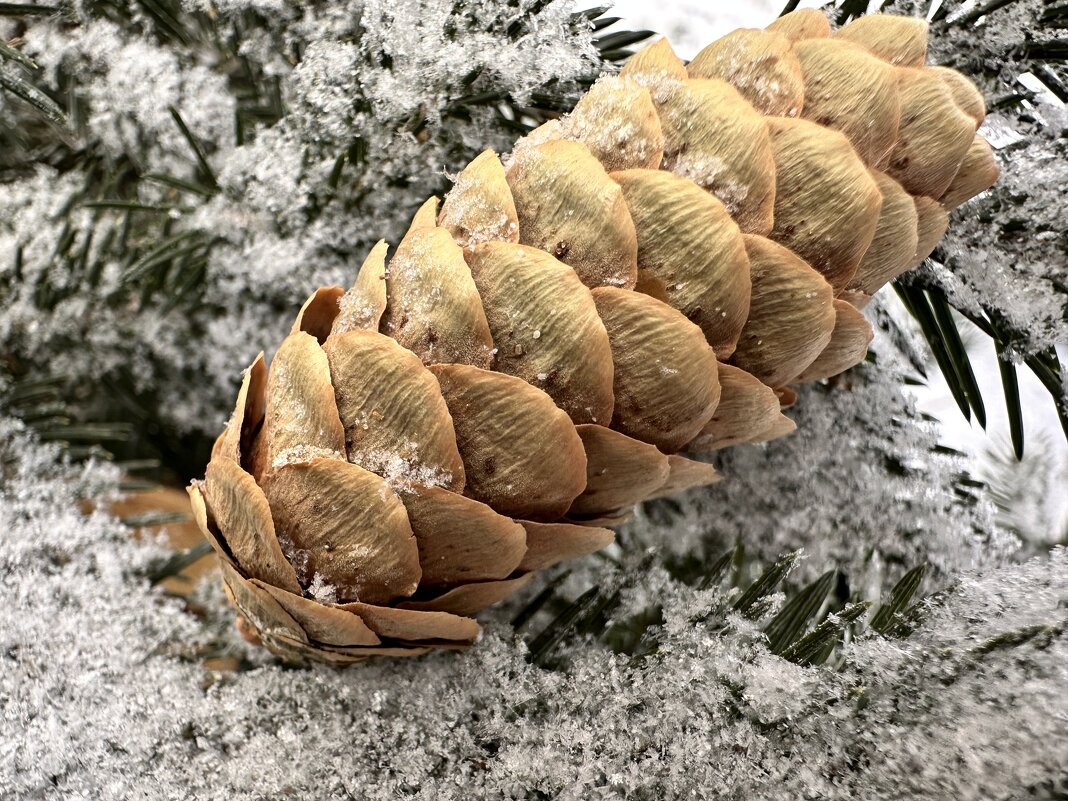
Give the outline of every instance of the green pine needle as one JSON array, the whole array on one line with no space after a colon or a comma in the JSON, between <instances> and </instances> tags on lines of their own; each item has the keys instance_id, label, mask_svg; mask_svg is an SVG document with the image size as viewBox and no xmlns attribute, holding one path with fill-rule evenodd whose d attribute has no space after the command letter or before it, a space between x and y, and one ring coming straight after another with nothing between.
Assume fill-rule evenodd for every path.
<instances>
[{"instance_id":1,"label":"green pine needle","mask_svg":"<svg viewBox=\"0 0 1068 801\"><path fill-rule=\"evenodd\" d=\"M107 442L121 442L127 440L131 435L132 429L131 425L120 423L86 423L62 426L54 429L42 430L38 432L41 439L48 442L81 442L97 444Z\"/></svg>"},{"instance_id":2,"label":"green pine needle","mask_svg":"<svg viewBox=\"0 0 1068 801\"><path fill-rule=\"evenodd\" d=\"M162 213L167 214L180 208L173 205L154 205L116 199L112 200L88 201L81 204L83 208L118 210L139 211L153 213Z\"/></svg>"},{"instance_id":3,"label":"green pine needle","mask_svg":"<svg viewBox=\"0 0 1068 801\"><path fill-rule=\"evenodd\" d=\"M699 589L706 589L719 583L725 575L727 571L732 565L739 564L741 559L742 547L740 541L736 547L726 552L717 559L712 565L701 581Z\"/></svg>"},{"instance_id":4,"label":"green pine needle","mask_svg":"<svg viewBox=\"0 0 1068 801\"><path fill-rule=\"evenodd\" d=\"M541 666L546 664L556 648L599 603L601 591L600 587L591 587L568 606L536 637L528 643L530 661Z\"/></svg>"},{"instance_id":5,"label":"green pine needle","mask_svg":"<svg viewBox=\"0 0 1068 801\"><path fill-rule=\"evenodd\" d=\"M191 548L177 552L166 559L156 564L145 575L151 584L158 584L164 580L178 575L190 565L212 552L212 546L205 541Z\"/></svg>"},{"instance_id":6,"label":"green pine needle","mask_svg":"<svg viewBox=\"0 0 1068 801\"><path fill-rule=\"evenodd\" d=\"M17 16L46 15L58 12L60 9L56 6L40 4L0 3L0 16Z\"/></svg>"},{"instance_id":7,"label":"green pine needle","mask_svg":"<svg viewBox=\"0 0 1068 801\"><path fill-rule=\"evenodd\" d=\"M146 527L165 525L171 523L183 522L189 520L189 515L178 512L150 512L144 514L131 516L120 518L120 522L130 528L135 529Z\"/></svg>"},{"instance_id":8,"label":"green pine needle","mask_svg":"<svg viewBox=\"0 0 1068 801\"><path fill-rule=\"evenodd\" d=\"M812 618L820 609L834 585L838 574L837 570L829 570L788 601L764 630L768 640L769 647L773 653L780 653L802 636Z\"/></svg>"},{"instance_id":9,"label":"green pine needle","mask_svg":"<svg viewBox=\"0 0 1068 801\"><path fill-rule=\"evenodd\" d=\"M177 109L173 106L168 106L168 110L179 130L188 143L195 157L201 172L212 189L218 190L216 178L208 162L201 145L185 123Z\"/></svg>"},{"instance_id":10,"label":"green pine needle","mask_svg":"<svg viewBox=\"0 0 1068 801\"><path fill-rule=\"evenodd\" d=\"M885 636L904 636L908 631L900 616L921 584L926 573L927 565L921 565L907 572L897 583L892 590L886 603L877 610L870 623L871 629Z\"/></svg>"},{"instance_id":11,"label":"green pine needle","mask_svg":"<svg viewBox=\"0 0 1068 801\"><path fill-rule=\"evenodd\" d=\"M999 339L993 339L997 355L997 359L1004 392L1011 440L1017 461L1022 460L1024 453L1024 425L1018 377L1015 364L1007 358L1007 348Z\"/></svg>"},{"instance_id":12,"label":"green pine needle","mask_svg":"<svg viewBox=\"0 0 1068 801\"><path fill-rule=\"evenodd\" d=\"M0 64L0 87L7 90L32 106L40 112L48 119L57 125L65 127L68 125L68 118L61 108L50 97L21 77L15 74Z\"/></svg>"},{"instance_id":13,"label":"green pine needle","mask_svg":"<svg viewBox=\"0 0 1068 801\"><path fill-rule=\"evenodd\" d=\"M770 567L737 599L733 605L734 610L748 617L754 617L755 606L757 602L769 595L786 577L792 569L800 555L802 551L794 551L781 557Z\"/></svg>"},{"instance_id":14,"label":"green pine needle","mask_svg":"<svg viewBox=\"0 0 1068 801\"><path fill-rule=\"evenodd\" d=\"M922 289L899 283L894 283L895 289L907 309L917 321L925 338L931 347L934 358L947 382L948 388L965 418L971 421L971 406L967 392L961 379L961 371L954 361L950 346L937 322L934 312L927 296Z\"/></svg>"},{"instance_id":15,"label":"green pine needle","mask_svg":"<svg viewBox=\"0 0 1068 801\"><path fill-rule=\"evenodd\" d=\"M563 570L556 576L526 605L516 614L512 621L512 627L517 630L523 628L547 603L553 596L557 588L570 574L570 570Z\"/></svg>"},{"instance_id":16,"label":"green pine needle","mask_svg":"<svg viewBox=\"0 0 1068 801\"><path fill-rule=\"evenodd\" d=\"M803 666L821 664L825 662L847 628L861 618L870 606L870 602L862 601L848 606L818 625L808 634L782 651L783 658Z\"/></svg>"},{"instance_id":17,"label":"green pine needle","mask_svg":"<svg viewBox=\"0 0 1068 801\"><path fill-rule=\"evenodd\" d=\"M0 40L0 63L5 59L16 62L32 70L37 70L38 66L34 61L17 49L11 46L2 40Z\"/></svg>"},{"instance_id":18,"label":"green pine needle","mask_svg":"<svg viewBox=\"0 0 1068 801\"><path fill-rule=\"evenodd\" d=\"M936 293L926 293L940 334L948 352L955 375L980 427L986 429L986 411L978 384L969 358L963 343L949 304L944 295Z\"/></svg>"}]
</instances>

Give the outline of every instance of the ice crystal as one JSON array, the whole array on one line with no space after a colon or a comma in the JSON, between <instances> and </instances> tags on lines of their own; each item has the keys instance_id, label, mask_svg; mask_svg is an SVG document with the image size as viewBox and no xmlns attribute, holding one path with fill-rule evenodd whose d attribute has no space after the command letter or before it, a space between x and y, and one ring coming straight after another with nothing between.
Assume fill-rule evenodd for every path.
<instances>
[{"instance_id":1,"label":"ice crystal","mask_svg":"<svg viewBox=\"0 0 1068 801\"><path fill-rule=\"evenodd\" d=\"M526 661L501 609L486 616L486 636L469 652L369 663L349 670L285 668L237 639L218 584L204 586L191 609L152 588L142 576L160 549L130 539L125 528L102 512L83 517L75 502L114 487L116 472L105 466L69 467L16 424L0 422L0 454L6 475L0 493L0 699L0 797L122 799L331 797L452 799L529 797L533 792L560 798L617 797L693 798L707 795L758 798L1010 797L1024 788L1048 798L1063 790L1068 642L1063 619L1068 596L1068 554L1061 550L1026 564L965 573L929 607L917 631L904 641L865 636L845 652L840 669L800 667L768 652L757 626L733 615L716 631L703 620L730 600L717 589L693 590L654 568L626 594L620 615L654 601L664 608L657 652L639 661L584 643L564 671L547 671ZM218 673L197 661L207 651L237 656L250 669ZM315 590L327 599L332 588L319 581ZM586 576L605 571L586 565Z\"/></svg>"},{"instance_id":2,"label":"ice crystal","mask_svg":"<svg viewBox=\"0 0 1068 801\"><path fill-rule=\"evenodd\" d=\"M194 179L195 155L171 114L176 111L198 142L221 190L211 198L183 193L173 233L196 232L210 245L203 280L203 303L169 311L164 300L143 304L114 304L125 266L106 259L95 285L85 286L79 260L56 259L56 243L73 227L69 253L84 247L92 264L105 233L86 236L100 213L79 207L87 199L77 173L60 174L46 167L3 185L0 203L0 283L21 269L0 313L3 338L28 363L42 365L55 358L55 372L83 384L124 371L137 389L154 388L160 395L152 412L176 431L214 433L222 422L243 366L279 341L303 298L320 285L350 285L365 254L380 237L396 243L413 211L426 196L448 189L443 171L456 172L485 146L506 150L515 135L488 107L473 105L457 114L455 103L471 93L494 93L527 104L532 92L552 81L562 86L595 68L589 32L572 25L567 2L520 2L510 6L478 0L459 3L353 2L312 4L297 9L261 2L210 4L219 30L242 30L242 55L278 81L286 113L275 124L248 131L239 145L233 123L240 87L227 82L224 66L208 64L195 49L172 41L167 46L78 8L71 17L35 17L25 34L25 51L42 65L46 82L62 72L85 81L86 124L82 136L118 162L129 159L145 173L168 173L181 180ZM143 181L141 203L158 204L166 197L158 185ZM360 155L348 161L335 187L330 181L339 157L358 144ZM41 282L64 299L43 309ZM91 345L72 357L68 343L88 339ZM256 13L257 25L246 29L241 14ZM113 213L112 237L119 234L123 218ZM295 65L284 56L301 53Z\"/></svg>"}]
</instances>

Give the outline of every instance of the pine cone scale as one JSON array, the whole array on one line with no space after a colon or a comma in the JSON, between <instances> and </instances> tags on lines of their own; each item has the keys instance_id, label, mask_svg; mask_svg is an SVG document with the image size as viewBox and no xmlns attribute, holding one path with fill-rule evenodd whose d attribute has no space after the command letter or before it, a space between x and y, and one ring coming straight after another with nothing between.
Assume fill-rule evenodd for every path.
<instances>
[{"instance_id":1,"label":"pine cone scale","mask_svg":"<svg viewBox=\"0 0 1068 801\"><path fill-rule=\"evenodd\" d=\"M347 459L371 471L384 475L417 475L420 484L445 487L455 492L462 492L466 481L463 463L458 450L453 422L437 382L418 357L389 337L372 331L355 330L329 336L324 345L339 415L344 428Z\"/></svg>"},{"instance_id":2,"label":"pine cone scale","mask_svg":"<svg viewBox=\"0 0 1068 801\"><path fill-rule=\"evenodd\" d=\"M414 486L400 495L417 542L422 573L420 585L430 589L480 581L504 579L517 570L526 554L527 546L525 530L520 524L496 512L487 505L439 487Z\"/></svg>"},{"instance_id":3,"label":"pine cone scale","mask_svg":"<svg viewBox=\"0 0 1068 801\"><path fill-rule=\"evenodd\" d=\"M322 604L305 598L301 595L290 593L264 582L252 580L251 584L269 594L278 604L300 627L310 640L337 647L376 646L381 644L381 640L360 617L342 609Z\"/></svg>"},{"instance_id":4,"label":"pine cone scale","mask_svg":"<svg viewBox=\"0 0 1068 801\"><path fill-rule=\"evenodd\" d=\"M721 202L692 182L665 171L645 169L612 173L610 177L621 187L635 226L638 244L637 263L643 293L654 295L682 313L701 328L719 358L726 359L731 356L749 313L751 285L747 255L740 230ZM653 291L649 285L655 282L658 288Z\"/></svg>"},{"instance_id":5,"label":"pine cone scale","mask_svg":"<svg viewBox=\"0 0 1068 801\"><path fill-rule=\"evenodd\" d=\"M524 587L534 577L532 572L517 577L496 581L477 582L458 586L434 598L427 600L412 600L399 603L398 607L403 610L411 610L421 612L436 612L464 616L476 613L501 601Z\"/></svg>"},{"instance_id":6,"label":"pine cone scale","mask_svg":"<svg viewBox=\"0 0 1068 801\"><path fill-rule=\"evenodd\" d=\"M573 270L545 252L523 245L504 243L485 243L467 251L466 258L483 302L497 351L495 369L521 379L543 390L577 424L611 421L614 406L612 357L607 332L590 293Z\"/></svg>"},{"instance_id":7,"label":"pine cone scale","mask_svg":"<svg viewBox=\"0 0 1068 801\"><path fill-rule=\"evenodd\" d=\"M518 378L465 365L431 365L453 418L459 451L464 461L467 480L465 493L512 517L552 520L563 516L585 485L586 460L580 439L571 420L546 394Z\"/></svg>"},{"instance_id":8,"label":"pine cone scale","mask_svg":"<svg viewBox=\"0 0 1068 801\"><path fill-rule=\"evenodd\" d=\"M587 476L583 493L575 499L568 512L569 517L579 519L593 515L598 516L631 507L647 498L667 481L670 470L668 458L656 447L601 425L577 425L576 429L581 437L587 461Z\"/></svg>"},{"instance_id":9,"label":"pine cone scale","mask_svg":"<svg viewBox=\"0 0 1068 801\"><path fill-rule=\"evenodd\" d=\"M301 588L295 571L284 555L277 539L272 514L267 497L254 479L235 462L229 459L213 459L207 467L204 488L205 499L220 529L226 532L226 542L236 562L253 577L295 592L300 592Z\"/></svg>"}]
</instances>

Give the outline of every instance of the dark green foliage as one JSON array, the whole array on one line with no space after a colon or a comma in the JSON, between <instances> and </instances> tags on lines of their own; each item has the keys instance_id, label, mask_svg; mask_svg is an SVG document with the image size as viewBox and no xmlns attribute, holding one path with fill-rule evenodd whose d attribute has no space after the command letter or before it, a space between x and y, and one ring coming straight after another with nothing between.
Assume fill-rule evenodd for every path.
<instances>
[{"instance_id":1,"label":"dark green foliage","mask_svg":"<svg viewBox=\"0 0 1068 801\"><path fill-rule=\"evenodd\" d=\"M823 605L837 578L837 570L830 570L790 599L764 630L768 638L769 648L775 653L782 653L789 645L797 640L806 629L810 621Z\"/></svg>"},{"instance_id":2,"label":"dark green foliage","mask_svg":"<svg viewBox=\"0 0 1068 801\"><path fill-rule=\"evenodd\" d=\"M901 616L922 582L926 572L926 565L921 565L907 572L893 588L887 601L881 605L870 621L870 626L873 631L886 636L906 636L909 631Z\"/></svg>"},{"instance_id":3,"label":"dark green foliage","mask_svg":"<svg viewBox=\"0 0 1068 801\"><path fill-rule=\"evenodd\" d=\"M898 279L894 284L909 310L915 316L954 397L967 418L973 413L985 428L983 402L950 308L979 327L992 340L998 354L1009 419L1010 436L1018 459L1024 453L1023 416L1014 361L1033 350L1027 346L1029 336L999 313L994 303L980 298L981 314L954 299L929 270L921 269ZM1025 71L1034 74L1063 101L1068 99L1068 85L1063 62L1068 55L1068 40L1063 39L1068 17L1067 5L1048 2L1036 18L1036 30L1030 31L1023 49L1007 43L1003 48L975 45L975 53L959 48L952 66L988 84L998 85L1002 90L987 98L989 109L1019 115L1022 121L1034 122L1030 112L1021 104L1033 94L1015 79ZM964 11L962 2L950 0L942 3L932 22L931 39L948 36L986 23L990 15L1026 5L1024 0L990 0ZM1066 399L1066 377L1052 346L1022 359L1049 391L1065 433L1068 437L1068 408ZM840 6L840 22L864 13L866 2L853 9L848 2ZM1029 236L1029 220L1016 221L1017 235ZM940 247L932 258L939 263L947 263L947 255ZM1008 194L1003 203L1020 203L1020 199ZM954 41L963 47L970 37L957 37ZM1002 234L1014 234L1003 224ZM1011 208L1001 208L1003 213L1011 214ZM1062 259L1067 257L1062 247L1059 254ZM1068 287L1059 286L1058 291L1068 292Z\"/></svg>"},{"instance_id":4,"label":"dark green foliage","mask_svg":"<svg viewBox=\"0 0 1068 801\"><path fill-rule=\"evenodd\" d=\"M657 603L623 613L620 609L626 589L638 586L657 557L647 552L640 560L572 599L563 595L560 587L571 572L562 571L512 619L517 632L541 614L543 622L538 631L525 635L530 661L542 667L559 670L567 666L569 653L579 651L592 640L634 660L643 660L658 651L664 606ZM867 624L862 621L872 602L864 598L850 597L847 583L837 569L828 570L809 584L799 588L785 587L786 600L762 627L770 651L800 665L826 665L844 642L862 636L908 637L918 625L929 603L936 603L944 591L915 603L911 603L926 574L925 564L911 570L901 578ZM673 576L700 592L715 591L702 612L698 606L692 614L694 623L704 625L709 632L725 633L729 628L728 617L735 613L756 621L767 619L787 576L802 554L798 551L782 555L746 587L741 577L754 572L739 546L715 558L702 572L695 557L666 565Z\"/></svg>"},{"instance_id":5,"label":"dark green foliage","mask_svg":"<svg viewBox=\"0 0 1068 801\"><path fill-rule=\"evenodd\" d=\"M64 393L62 380L52 378L17 378L0 363L0 375L6 378L6 389L0 390L0 408L20 419L40 437L41 441L60 445L69 458L76 459L91 457L110 459L111 450L130 440L132 432L129 423L113 422L79 422Z\"/></svg>"}]
</instances>

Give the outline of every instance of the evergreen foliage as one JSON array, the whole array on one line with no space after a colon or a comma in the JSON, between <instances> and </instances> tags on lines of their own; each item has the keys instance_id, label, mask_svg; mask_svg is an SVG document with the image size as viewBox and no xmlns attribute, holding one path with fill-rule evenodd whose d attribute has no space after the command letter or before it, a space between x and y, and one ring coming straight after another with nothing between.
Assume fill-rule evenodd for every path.
<instances>
[{"instance_id":1,"label":"evergreen foliage","mask_svg":"<svg viewBox=\"0 0 1068 801\"><path fill-rule=\"evenodd\" d=\"M966 3L898 1L882 3L886 11L925 15L937 5L931 21L931 48L934 61L964 72L983 89L990 111L984 130L992 132L1003 162L1013 166L992 190L952 215L949 234L923 269L910 273L895 284L898 293L919 324L963 414L986 427L984 406L951 309L976 325L987 337L1000 358L1013 447L1018 459L1024 455L1023 418L1016 369L1022 363L1038 377L1048 391L1068 437L1068 376L1054 346L1068 340L1068 243L1060 199L1067 153L1063 132L1068 119L1063 106L1068 99L1068 38L1064 8L1055 3L1025 0ZM867 4L846 2L837 11L839 22L864 13Z\"/></svg>"}]
</instances>

